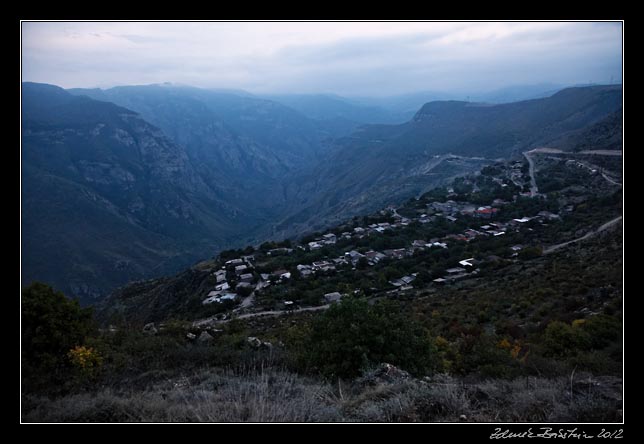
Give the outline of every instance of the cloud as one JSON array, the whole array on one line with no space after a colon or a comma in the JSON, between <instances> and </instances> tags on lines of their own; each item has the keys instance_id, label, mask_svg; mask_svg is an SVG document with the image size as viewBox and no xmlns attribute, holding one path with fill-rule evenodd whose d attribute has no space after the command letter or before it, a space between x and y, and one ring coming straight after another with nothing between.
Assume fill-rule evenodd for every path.
<instances>
[{"instance_id":1,"label":"cloud","mask_svg":"<svg viewBox=\"0 0 644 444\"><path fill-rule=\"evenodd\" d=\"M86 87L171 82L191 84L195 86L245 89L254 92L331 92L341 94L382 95L434 89L461 91L475 88L490 89L520 83L557 83L608 82L611 76L621 80L622 50L622 24L610 22L480 22L466 23L444 22L88 22L23 22L22 27L22 54L23 80L53 83L66 87Z\"/></svg>"}]
</instances>

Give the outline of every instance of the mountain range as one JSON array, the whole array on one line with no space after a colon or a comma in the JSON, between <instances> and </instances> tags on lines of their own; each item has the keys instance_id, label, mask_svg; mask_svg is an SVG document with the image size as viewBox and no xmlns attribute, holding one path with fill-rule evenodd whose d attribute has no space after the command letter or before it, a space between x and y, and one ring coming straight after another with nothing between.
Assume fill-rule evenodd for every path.
<instances>
[{"instance_id":1,"label":"mountain range","mask_svg":"<svg viewBox=\"0 0 644 444\"><path fill-rule=\"evenodd\" d=\"M454 176L478 170L482 164L498 158L510 158L535 147L555 145L571 148L564 140L578 140L579 132L590 131L595 125L613 126L613 138L621 147L621 119L614 118L621 108L621 86L594 86L562 90L548 98L494 105L455 101L430 102L424 105L410 121L399 125L374 125L364 126L350 136L338 139L330 150L328 161L307 172L309 180L300 180L304 185L292 191L290 201L298 203L279 227L288 230L300 224L304 233L313 224L326 218L339 222L343 218L367 212L424 192L431 188L445 183ZM606 134L607 128L601 128L601 134Z\"/></svg>"},{"instance_id":2,"label":"mountain range","mask_svg":"<svg viewBox=\"0 0 644 444\"><path fill-rule=\"evenodd\" d=\"M82 89L64 90L53 85L22 83L22 284L41 279L88 303L127 282L173 272L221 250L275 238L294 236L416 195L500 157L513 157L532 147L559 144L566 149L580 149L565 142L570 134L588 134L615 129L607 144L620 143L621 86L598 86L566 89L546 98L503 104L439 101L426 103L406 122L397 109L331 96L267 97L170 85L126 86L104 90Z\"/></svg>"}]
</instances>

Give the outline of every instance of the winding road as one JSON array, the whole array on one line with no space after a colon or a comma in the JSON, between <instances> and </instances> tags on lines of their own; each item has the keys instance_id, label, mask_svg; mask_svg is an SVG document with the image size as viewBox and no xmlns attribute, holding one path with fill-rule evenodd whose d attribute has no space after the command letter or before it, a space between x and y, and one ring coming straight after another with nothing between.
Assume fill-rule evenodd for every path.
<instances>
[{"instance_id":1,"label":"winding road","mask_svg":"<svg viewBox=\"0 0 644 444\"><path fill-rule=\"evenodd\" d=\"M548 247L543 250L544 255L552 253L557 250L567 245L587 239L609 228L617 223L622 220L622 215L605 223L595 230L588 233L582 237Z\"/></svg>"},{"instance_id":2,"label":"winding road","mask_svg":"<svg viewBox=\"0 0 644 444\"><path fill-rule=\"evenodd\" d=\"M192 323L193 327L198 327L224 323L234 319L245 319L262 316L277 316L294 313L310 311L320 311L329 308L330 304L326 305L289 310L279 310L265 311L253 313L249 313L232 317L231 319L219 320L214 317L197 320Z\"/></svg>"},{"instance_id":3,"label":"winding road","mask_svg":"<svg viewBox=\"0 0 644 444\"><path fill-rule=\"evenodd\" d=\"M615 185L617 185L621 186L622 184L615 181L610 178L604 173L602 173L603 178L607 180L609 182Z\"/></svg>"},{"instance_id":4,"label":"winding road","mask_svg":"<svg viewBox=\"0 0 644 444\"><path fill-rule=\"evenodd\" d=\"M524 157L526 158L529 164L529 172L531 184L531 190L530 188L531 197L533 197L537 195L538 194L538 190L534 174L534 163L529 154L537 150L531 150L533 151L523 152Z\"/></svg>"},{"instance_id":5,"label":"winding road","mask_svg":"<svg viewBox=\"0 0 644 444\"><path fill-rule=\"evenodd\" d=\"M576 152L569 152L554 148L542 147L540 148L536 148L522 153L529 163L529 172L531 183L531 188L530 192L532 197L538 194L538 190L534 174L534 163L530 155L538 153L561 154L571 155L578 154L596 155L605 156L622 156L622 151L612 150L588 150ZM602 173L602 176L610 183L621 186L622 184L615 181Z\"/></svg>"}]
</instances>

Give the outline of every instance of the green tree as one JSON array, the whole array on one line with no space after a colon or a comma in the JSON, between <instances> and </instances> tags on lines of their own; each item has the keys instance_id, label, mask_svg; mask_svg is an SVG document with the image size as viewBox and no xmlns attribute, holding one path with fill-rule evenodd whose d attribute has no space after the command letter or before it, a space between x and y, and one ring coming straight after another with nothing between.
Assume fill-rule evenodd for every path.
<instances>
[{"instance_id":1,"label":"green tree","mask_svg":"<svg viewBox=\"0 0 644 444\"><path fill-rule=\"evenodd\" d=\"M310 365L328 377L354 377L369 366L384 362L398 366L414 374L425 374L432 369L434 356L428 332L420 325L402 313L400 305L390 301L381 301L371 306L366 300L357 298L347 298L340 303L333 305L321 316L314 321L307 343L306 351Z\"/></svg>"},{"instance_id":2,"label":"green tree","mask_svg":"<svg viewBox=\"0 0 644 444\"><path fill-rule=\"evenodd\" d=\"M541 256L542 254L542 248L538 246L531 246L525 248L519 252L518 257L521 259L527 260L536 258Z\"/></svg>"},{"instance_id":3,"label":"green tree","mask_svg":"<svg viewBox=\"0 0 644 444\"><path fill-rule=\"evenodd\" d=\"M589 338L587 333L580 328L569 325L560 321L553 321L548 324L544 334L544 345L546 348L546 355L560 357L568 357L576 355L579 350L587 349L589 345Z\"/></svg>"},{"instance_id":4,"label":"green tree","mask_svg":"<svg viewBox=\"0 0 644 444\"><path fill-rule=\"evenodd\" d=\"M589 346L595 349L600 349L605 347L614 342L619 342L622 336L622 325L621 320L613 316L609 316L604 314L601 314L591 317L581 324L581 328L589 335Z\"/></svg>"},{"instance_id":5,"label":"green tree","mask_svg":"<svg viewBox=\"0 0 644 444\"><path fill-rule=\"evenodd\" d=\"M78 302L67 298L62 292L56 291L46 284L37 282L22 290L22 326L21 355L23 379L26 390L35 390L55 384L59 381L64 381L69 371L70 364L68 353L74 348L84 344L87 337L95 331L91 308L81 308Z\"/></svg>"},{"instance_id":6,"label":"green tree","mask_svg":"<svg viewBox=\"0 0 644 444\"><path fill-rule=\"evenodd\" d=\"M364 270L368 268L369 267L368 260L366 257L360 257L358 261L357 260L356 268L359 270Z\"/></svg>"}]
</instances>

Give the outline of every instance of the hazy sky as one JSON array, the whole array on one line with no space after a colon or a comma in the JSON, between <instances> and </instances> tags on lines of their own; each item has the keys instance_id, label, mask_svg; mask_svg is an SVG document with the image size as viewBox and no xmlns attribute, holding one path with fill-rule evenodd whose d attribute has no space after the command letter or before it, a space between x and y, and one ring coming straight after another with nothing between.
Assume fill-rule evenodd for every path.
<instances>
[{"instance_id":1,"label":"hazy sky","mask_svg":"<svg viewBox=\"0 0 644 444\"><path fill-rule=\"evenodd\" d=\"M172 82L202 87L243 89L255 93L282 92L325 92L346 95L387 95L426 90L461 91L490 90L510 85L544 83L567 84L619 82L622 75L622 23L606 22L522 22L468 22L178 22L22 22L22 80L56 84L63 87L109 87L118 85Z\"/></svg>"}]
</instances>

